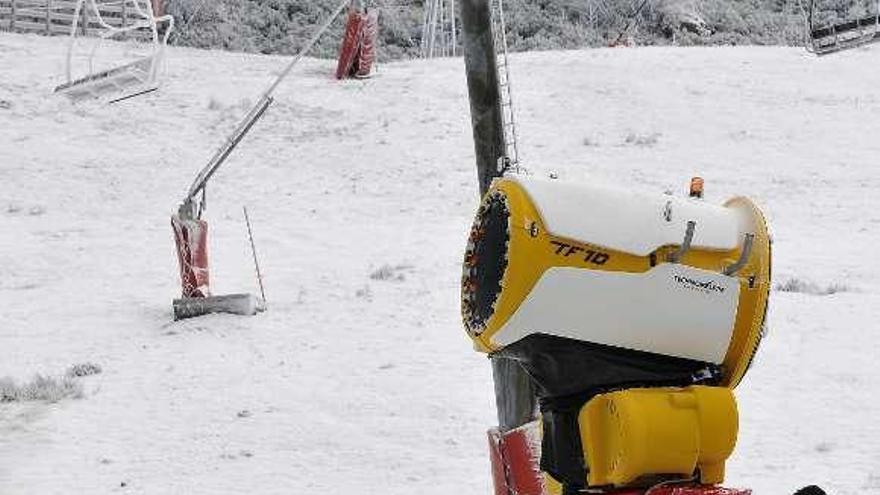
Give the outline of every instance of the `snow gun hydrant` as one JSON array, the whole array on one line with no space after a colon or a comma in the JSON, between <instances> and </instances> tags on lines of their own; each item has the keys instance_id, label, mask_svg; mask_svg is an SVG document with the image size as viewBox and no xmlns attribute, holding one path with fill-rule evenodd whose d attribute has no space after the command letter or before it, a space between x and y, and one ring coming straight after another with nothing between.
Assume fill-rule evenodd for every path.
<instances>
[{"instance_id":1,"label":"snow gun hydrant","mask_svg":"<svg viewBox=\"0 0 880 495\"><path fill-rule=\"evenodd\" d=\"M513 360L523 368L534 385L540 408L539 420L508 431L490 430L491 461L496 495L534 495L578 493L744 495L752 492L719 487L737 440L738 414L733 391L748 369L762 337L770 287L771 243L765 218L752 201L738 196L718 206L702 200L702 179L692 181L690 197L638 194L631 191L509 174L494 180L481 202L467 243L461 288L463 324L476 349L494 360Z\"/></svg>"}]
</instances>

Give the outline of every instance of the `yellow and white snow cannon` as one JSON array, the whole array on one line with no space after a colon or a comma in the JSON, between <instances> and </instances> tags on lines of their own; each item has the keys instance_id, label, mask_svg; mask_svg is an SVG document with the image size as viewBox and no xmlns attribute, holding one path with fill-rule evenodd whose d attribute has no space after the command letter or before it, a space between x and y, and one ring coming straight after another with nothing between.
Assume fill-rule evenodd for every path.
<instances>
[{"instance_id":1,"label":"yellow and white snow cannon","mask_svg":"<svg viewBox=\"0 0 880 495\"><path fill-rule=\"evenodd\" d=\"M732 389L742 380L762 337L770 284L770 240L764 215L749 199L738 197L717 206L702 200L702 180L692 183L691 197L637 194L632 191L519 176L497 178L480 204L467 246L462 281L462 311L465 326L477 349L499 359L517 359L535 383L541 403L542 441L541 468L550 479L568 488L652 486L665 480L691 480L708 485L723 481L724 463L733 451L739 423Z\"/></svg>"}]
</instances>

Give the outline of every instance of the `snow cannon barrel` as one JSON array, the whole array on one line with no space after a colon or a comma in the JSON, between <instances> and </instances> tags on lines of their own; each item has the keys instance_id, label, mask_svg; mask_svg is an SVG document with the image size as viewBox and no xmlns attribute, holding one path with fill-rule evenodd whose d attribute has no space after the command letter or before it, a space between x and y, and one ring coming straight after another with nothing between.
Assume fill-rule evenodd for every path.
<instances>
[{"instance_id":1,"label":"snow cannon barrel","mask_svg":"<svg viewBox=\"0 0 880 495\"><path fill-rule=\"evenodd\" d=\"M496 180L481 203L468 240L462 277L462 311L465 328L479 351L521 360L542 388L571 393L573 388L618 386L617 380L643 384L676 382L679 375L702 371L718 376L719 384L733 388L741 380L760 342L770 287L770 241L764 216L752 202L740 196L718 206L696 198L638 194L627 190L516 176ZM567 354L575 354L570 367L559 369L540 357L550 355L556 363L565 363ZM552 381L554 373L565 375L565 383L540 383L542 377ZM583 372L578 385L570 378Z\"/></svg>"}]
</instances>

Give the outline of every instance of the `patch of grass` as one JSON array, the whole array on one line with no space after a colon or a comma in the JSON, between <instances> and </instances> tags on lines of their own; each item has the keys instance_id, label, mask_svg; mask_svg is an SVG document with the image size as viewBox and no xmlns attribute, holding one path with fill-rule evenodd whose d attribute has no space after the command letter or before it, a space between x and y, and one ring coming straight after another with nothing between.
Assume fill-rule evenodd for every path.
<instances>
[{"instance_id":1,"label":"patch of grass","mask_svg":"<svg viewBox=\"0 0 880 495\"><path fill-rule=\"evenodd\" d=\"M405 273L412 270L414 266L402 264L393 266L387 264L375 270L370 275L370 279L380 281L396 281L400 282L405 280Z\"/></svg>"},{"instance_id":2,"label":"patch of grass","mask_svg":"<svg viewBox=\"0 0 880 495\"><path fill-rule=\"evenodd\" d=\"M57 378L38 374L28 382L19 384L10 378L0 378L0 403L13 402L39 401L56 402L66 398L82 398L83 394L82 386L74 377L68 376Z\"/></svg>"},{"instance_id":3,"label":"patch of grass","mask_svg":"<svg viewBox=\"0 0 880 495\"><path fill-rule=\"evenodd\" d=\"M65 377L75 378L96 375L101 373L102 369L100 365L89 362L71 365L65 373Z\"/></svg>"},{"instance_id":4,"label":"patch of grass","mask_svg":"<svg viewBox=\"0 0 880 495\"><path fill-rule=\"evenodd\" d=\"M774 289L781 292L801 293L820 296L824 296L831 295L842 292L849 292L852 290L844 284L833 283L825 286L797 278L792 278L775 285Z\"/></svg>"},{"instance_id":5,"label":"patch of grass","mask_svg":"<svg viewBox=\"0 0 880 495\"><path fill-rule=\"evenodd\" d=\"M623 144L628 145L644 147L651 147L657 144L661 135L660 133L643 134L639 134L631 132L626 135Z\"/></svg>"}]
</instances>

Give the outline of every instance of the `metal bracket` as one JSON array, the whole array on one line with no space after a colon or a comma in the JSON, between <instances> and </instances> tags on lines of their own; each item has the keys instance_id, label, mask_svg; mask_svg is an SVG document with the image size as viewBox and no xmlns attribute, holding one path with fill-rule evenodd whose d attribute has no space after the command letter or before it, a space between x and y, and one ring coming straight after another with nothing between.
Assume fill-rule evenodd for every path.
<instances>
[{"instance_id":1,"label":"metal bracket","mask_svg":"<svg viewBox=\"0 0 880 495\"><path fill-rule=\"evenodd\" d=\"M755 235L751 233L745 233L744 239L743 248L737 261L723 270L723 275L732 276L734 275L745 266L751 253Z\"/></svg>"},{"instance_id":2,"label":"metal bracket","mask_svg":"<svg viewBox=\"0 0 880 495\"><path fill-rule=\"evenodd\" d=\"M497 161L497 170L500 176L503 176L513 169L512 164L510 159L506 156L500 156Z\"/></svg>"},{"instance_id":3,"label":"metal bracket","mask_svg":"<svg viewBox=\"0 0 880 495\"><path fill-rule=\"evenodd\" d=\"M673 263L679 263L683 257L690 249L694 234L696 222L694 221L688 221L685 236L680 247L675 253L671 253L667 258L667 261Z\"/></svg>"},{"instance_id":4,"label":"metal bracket","mask_svg":"<svg viewBox=\"0 0 880 495\"><path fill-rule=\"evenodd\" d=\"M667 200L664 207L663 212L663 217L666 222L671 222L673 217L672 206L672 202L671 200Z\"/></svg>"}]
</instances>

